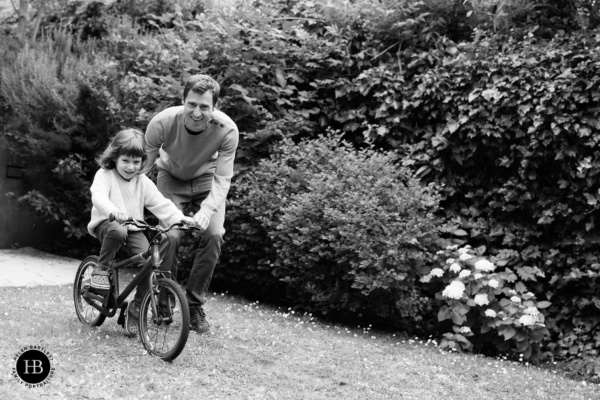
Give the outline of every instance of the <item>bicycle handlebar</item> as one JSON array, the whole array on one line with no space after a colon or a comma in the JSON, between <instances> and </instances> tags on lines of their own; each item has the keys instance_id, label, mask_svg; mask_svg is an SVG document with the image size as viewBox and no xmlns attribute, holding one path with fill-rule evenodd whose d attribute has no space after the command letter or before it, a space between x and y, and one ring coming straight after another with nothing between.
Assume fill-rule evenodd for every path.
<instances>
[{"instance_id":1,"label":"bicycle handlebar","mask_svg":"<svg viewBox=\"0 0 600 400\"><path fill-rule=\"evenodd\" d=\"M192 229L202 231L202 229L198 227L185 224L184 222L175 223L166 228L164 228L159 225L154 226L150 225L146 222L141 220L135 220L131 218L120 223L123 225L132 225L137 227L143 229L156 232L165 233L173 229L185 231ZM108 219L111 222L115 220L115 216L111 213Z\"/></svg>"}]
</instances>

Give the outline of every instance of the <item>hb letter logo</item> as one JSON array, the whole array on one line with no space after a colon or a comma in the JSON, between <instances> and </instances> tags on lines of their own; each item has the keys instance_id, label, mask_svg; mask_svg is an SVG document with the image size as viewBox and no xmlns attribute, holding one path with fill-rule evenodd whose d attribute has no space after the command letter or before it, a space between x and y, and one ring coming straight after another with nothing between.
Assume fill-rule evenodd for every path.
<instances>
[{"instance_id":1,"label":"hb letter logo","mask_svg":"<svg viewBox=\"0 0 600 400\"><path fill-rule=\"evenodd\" d=\"M45 371L42 365L42 360L40 359L36 359L34 360L23 360L24 364L24 373L25 375L30 374L41 374Z\"/></svg>"},{"instance_id":2,"label":"hb letter logo","mask_svg":"<svg viewBox=\"0 0 600 400\"><path fill-rule=\"evenodd\" d=\"M21 353L18 357L16 361L15 369L18 376L25 384L36 385L44 382L50 375L52 368L50 359L46 353L46 352L36 349L30 349Z\"/></svg>"}]
</instances>

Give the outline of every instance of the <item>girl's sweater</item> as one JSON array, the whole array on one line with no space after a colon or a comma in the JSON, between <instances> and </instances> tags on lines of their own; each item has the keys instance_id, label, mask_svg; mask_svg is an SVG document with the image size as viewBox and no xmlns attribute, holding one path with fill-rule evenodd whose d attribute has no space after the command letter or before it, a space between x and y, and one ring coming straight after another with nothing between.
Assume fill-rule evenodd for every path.
<instances>
[{"instance_id":1,"label":"girl's sweater","mask_svg":"<svg viewBox=\"0 0 600 400\"><path fill-rule=\"evenodd\" d=\"M88 225L88 232L96 238L95 228L103 221L109 218L110 213L122 212L135 219L144 220L144 207L154 214L159 220L168 226L182 220L184 215L174 204L160 193L154 183L145 175L137 175L129 181L124 180L115 169L109 170L103 168L97 171L90 189L92 197L91 221ZM128 230L137 230L139 229L128 225Z\"/></svg>"}]
</instances>

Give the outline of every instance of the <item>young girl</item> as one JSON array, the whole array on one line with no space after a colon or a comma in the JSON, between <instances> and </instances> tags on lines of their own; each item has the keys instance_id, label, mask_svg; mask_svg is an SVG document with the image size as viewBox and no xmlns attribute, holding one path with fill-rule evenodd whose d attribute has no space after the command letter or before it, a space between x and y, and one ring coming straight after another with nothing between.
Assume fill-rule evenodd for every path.
<instances>
[{"instance_id":1,"label":"young girl","mask_svg":"<svg viewBox=\"0 0 600 400\"><path fill-rule=\"evenodd\" d=\"M162 196L153 182L145 175L140 173L147 161L145 139L143 133L136 129L126 129L117 133L97 161L101 168L96 173L91 187L92 203L91 220L87 228L92 236L96 237L102 242L98 266L92 274L91 288L104 293L110 289L108 270L118 249L125 244L134 255L148 249L149 243L144 233L135 227L129 226L125 227L119 223L129 218L144 220L144 206L167 226L182 221L191 225L195 224L193 218L187 217L169 200ZM135 335L137 330L139 307L144 296L149 289L147 280L139 282L133 301L129 303L124 326L128 335ZM166 252L167 240L160 248L163 257ZM111 212L115 217L115 221L108 221Z\"/></svg>"}]
</instances>

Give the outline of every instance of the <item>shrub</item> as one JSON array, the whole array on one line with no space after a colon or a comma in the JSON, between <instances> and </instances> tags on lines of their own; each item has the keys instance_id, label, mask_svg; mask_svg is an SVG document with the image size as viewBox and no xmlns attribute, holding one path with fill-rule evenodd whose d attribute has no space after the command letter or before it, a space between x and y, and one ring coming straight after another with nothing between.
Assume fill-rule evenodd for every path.
<instances>
[{"instance_id":1,"label":"shrub","mask_svg":"<svg viewBox=\"0 0 600 400\"><path fill-rule=\"evenodd\" d=\"M96 168L93 164L93 153L107 132L98 127L97 119L102 119L104 112L88 97L90 78L104 59L100 56L95 62L72 52L78 46L61 30L32 46L25 46L9 60L5 60L0 67L0 94L7 111L3 116L4 129L2 135L9 149L28 163L25 173L25 182L31 190L18 200L34 208L50 221L62 223L67 237L77 240L88 237L86 226L89 219L89 190L90 176ZM37 159L37 163L30 163L31 159Z\"/></svg>"},{"instance_id":2,"label":"shrub","mask_svg":"<svg viewBox=\"0 0 600 400\"><path fill-rule=\"evenodd\" d=\"M455 244L437 252L437 266L421 277L420 283L443 281L442 288L434 296L441 305L438 314L438 322L450 320L452 324L452 332L444 332L440 347L460 351L471 351L476 350L494 354L511 352L520 353L523 359L538 363L540 356L540 342L549 336L549 332L544 323L545 319L541 311L551 304L547 301L537 301L534 294L525 285L524 280L534 280L543 274L538 268L519 269L514 271L506 265L515 255L509 251L488 259L481 255L485 250L485 246L473 250L469 245L459 248Z\"/></svg>"},{"instance_id":3,"label":"shrub","mask_svg":"<svg viewBox=\"0 0 600 400\"><path fill-rule=\"evenodd\" d=\"M427 124L406 130L396 137L412 143L405 147L410 154L404 158L404 163L419 171L425 179L443 183L443 206L448 215L459 218L470 242L486 243L491 255L508 248L520 254L519 265L540 269L546 275L530 286L533 294L546 296L553 303L547 310L546 324L551 334L552 347L546 348L558 358L593 359L600 319L600 308L593 302L599 294L597 281L600 268L596 223L599 198L596 178L600 167L595 154L596 143L600 140L596 106L600 90L596 35L580 33L572 36L558 36L547 42L539 42L532 33L521 42L498 43L490 38L481 39L489 48L465 44L458 47L456 55L447 57L441 65L415 78L407 89L400 116L427 115Z\"/></svg>"},{"instance_id":4,"label":"shrub","mask_svg":"<svg viewBox=\"0 0 600 400\"><path fill-rule=\"evenodd\" d=\"M247 195L239 200L247 207L249 214L260 222L267 240L273 247L269 258L262 260L263 265L253 268L268 268L273 275L286 283L287 296L299 307L322 313L353 314L369 314L382 318L404 317L408 320L418 320L426 299L420 296L414 286L418 268L427 262L427 249L432 247L439 221L433 215L439 199L434 186L423 187L406 169L397 165L397 156L368 149L358 151L335 135L330 134L313 140L304 140L297 144L285 138L270 159L262 161L247 177Z\"/></svg>"}]
</instances>

